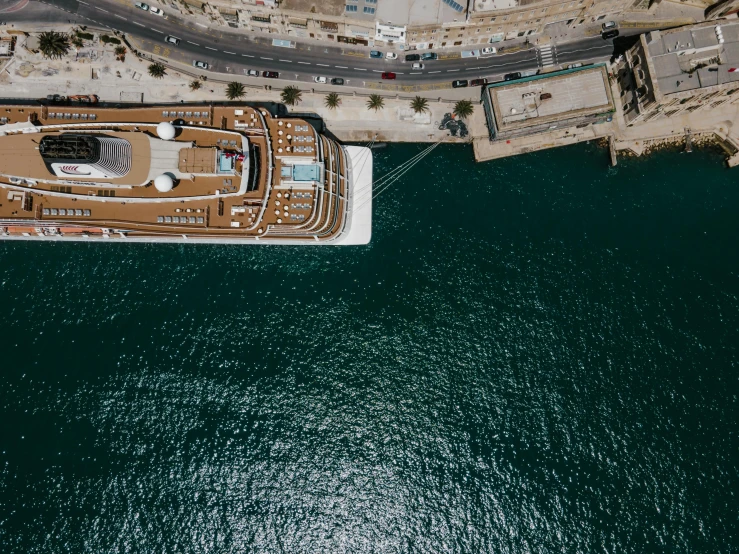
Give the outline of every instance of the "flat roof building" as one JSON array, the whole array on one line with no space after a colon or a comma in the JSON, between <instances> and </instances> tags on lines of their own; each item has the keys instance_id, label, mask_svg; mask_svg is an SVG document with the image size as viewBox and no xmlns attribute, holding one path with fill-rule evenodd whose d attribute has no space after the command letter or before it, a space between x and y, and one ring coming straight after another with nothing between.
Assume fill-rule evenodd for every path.
<instances>
[{"instance_id":1,"label":"flat roof building","mask_svg":"<svg viewBox=\"0 0 739 554\"><path fill-rule=\"evenodd\" d=\"M671 116L687 111L691 112L709 106L716 106L732 99L733 94L739 90L739 23L721 21L720 26L714 23L700 24L668 31L654 31L640 36L640 41L630 49L616 67L625 120L628 124Z\"/></svg>"},{"instance_id":2,"label":"flat roof building","mask_svg":"<svg viewBox=\"0 0 739 554\"><path fill-rule=\"evenodd\" d=\"M587 124L606 120L615 109L605 63L590 66L559 71L543 75L538 75L513 81L489 84L483 90L483 99L491 140L509 138L542 132L564 125Z\"/></svg>"}]
</instances>

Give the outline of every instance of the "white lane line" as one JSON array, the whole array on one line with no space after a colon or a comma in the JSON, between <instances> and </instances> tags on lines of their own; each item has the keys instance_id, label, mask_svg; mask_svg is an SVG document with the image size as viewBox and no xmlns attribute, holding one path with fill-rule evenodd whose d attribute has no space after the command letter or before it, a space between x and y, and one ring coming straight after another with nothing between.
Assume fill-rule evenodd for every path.
<instances>
[{"instance_id":1,"label":"white lane line","mask_svg":"<svg viewBox=\"0 0 739 554\"><path fill-rule=\"evenodd\" d=\"M206 46L205 48L213 51L218 51L217 49L210 47Z\"/></svg>"},{"instance_id":2,"label":"white lane line","mask_svg":"<svg viewBox=\"0 0 739 554\"><path fill-rule=\"evenodd\" d=\"M126 21L128 20L124 17L117 14L113 14L116 16L114 17L117 17Z\"/></svg>"},{"instance_id":3,"label":"white lane line","mask_svg":"<svg viewBox=\"0 0 739 554\"><path fill-rule=\"evenodd\" d=\"M349 67L345 66L334 66L334 67L343 69L347 69Z\"/></svg>"},{"instance_id":4,"label":"white lane line","mask_svg":"<svg viewBox=\"0 0 739 554\"><path fill-rule=\"evenodd\" d=\"M306 65L311 65L311 63L309 62L300 61L296 63Z\"/></svg>"},{"instance_id":5,"label":"white lane line","mask_svg":"<svg viewBox=\"0 0 739 554\"><path fill-rule=\"evenodd\" d=\"M153 31L161 34L163 34L165 33L159 30L154 28L149 28Z\"/></svg>"},{"instance_id":6,"label":"white lane line","mask_svg":"<svg viewBox=\"0 0 739 554\"><path fill-rule=\"evenodd\" d=\"M254 56L253 55L243 54L242 55L243 57L254 58Z\"/></svg>"},{"instance_id":7,"label":"white lane line","mask_svg":"<svg viewBox=\"0 0 739 554\"><path fill-rule=\"evenodd\" d=\"M185 41L188 42L190 44L192 44L198 46L199 46L199 44L191 41Z\"/></svg>"},{"instance_id":8,"label":"white lane line","mask_svg":"<svg viewBox=\"0 0 739 554\"><path fill-rule=\"evenodd\" d=\"M608 44L605 45L597 46L589 48L575 50L567 51L558 49L556 54L560 55L566 53L572 53L583 52L593 50L607 49L606 48L612 49L613 47L612 45Z\"/></svg>"},{"instance_id":9,"label":"white lane line","mask_svg":"<svg viewBox=\"0 0 739 554\"><path fill-rule=\"evenodd\" d=\"M268 60L272 61L273 59L274 58L264 57L260 57L261 58L259 59Z\"/></svg>"},{"instance_id":10,"label":"white lane line","mask_svg":"<svg viewBox=\"0 0 739 554\"><path fill-rule=\"evenodd\" d=\"M361 71L367 71L367 69L361 68L353 68L354 70Z\"/></svg>"},{"instance_id":11,"label":"white lane line","mask_svg":"<svg viewBox=\"0 0 739 554\"><path fill-rule=\"evenodd\" d=\"M139 23L135 21L133 23L137 25L143 27L147 27L143 24Z\"/></svg>"},{"instance_id":12,"label":"white lane line","mask_svg":"<svg viewBox=\"0 0 739 554\"><path fill-rule=\"evenodd\" d=\"M423 73L421 72L411 72L408 74L413 75L419 75Z\"/></svg>"},{"instance_id":13,"label":"white lane line","mask_svg":"<svg viewBox=\"0 0 739 554\"><path fill-rule=\"evenodd\" d=\"M279 59L279 61L288 63L292 63L292 60Z\"/></svg>"},{"instance_id":14,"label":"white lane line","mask_svg":"<svg viewBox=\"0 0 739 554\"><path fill-rule=\"evenodd\" d=\"M429 71L431 72L427 72L430 74L440 73L442 71Z\"/></svg>"},{"instance_id":15,"label":"white lane line","mask_svg":"<svg viewBox=\"0 0 739 554\"><path fill-rule=\"evenodd\" d=\"M203 28L208 28L208 26L204 24L196 22L195 24Z\"/></svg>"},{"instance_id":16,"label":"white lane line","mask_svg":"<svg viewBox=\"0 0 739 554\"><path fill-rule=\"evenodd\" d=\"M317 66L328 67L330 66L327 64L320 64L316 63Z\"/></svg>"},{"instance_id":17,"label":"white lane line","mask_svg":"<svg viewBox=\"0 0 739 554\"><path fill-rule=\"evenodd\" d=\"M89 5L88 3L82 0L78 0L78 2L85 5Z\"/></svg>"},{"instance_id":18,"label":"white lane line","mask_svg":"<svg viewBox=\"0 0 739 554\"><path fill-rule=\"evenodd\" d=\"M384 71L381 70L371 70L374 72L379 73L377 72L381 73Z\"/></svg>"},{"instance_id":19,"label":"white lane line","mask_svg":"<svg viewBox=\"0 0 739 554\"><path fill-rule=\"evenodd\" d=\"M402 75L405 73L403 72L396 72L394 73Z\"/></svg>"},{"instance_id":20,"label":"white lane line","mask_svg":"<svg viewBox=\"0 0 739 554\"><path fill-rule=\"evenodd\" d=\"M236 53L234 52L226 51L222 51L227 54L236 55Z\"/></svg>"},{"instance_id":21,"label":"white lane line","mask_svg":"<svg viewBox=\"0 0 739 554\"><path fill-rule=\"evenodd\" d=\"M445 70L448 72L457 72L461 70L458 69L453 69L449 70Z\"/></svg>"},{"instance_id":22,"label":"white lane line","mask_svg":"<svg viewBox=\"0 0 739 554\"><path fill-rule=\"evenodd\" d=\"M103 12L107 13L111 13L109 11L104 9L97 6L95 6L95 10L96 9Z\"/></svg>"}]
</instances>

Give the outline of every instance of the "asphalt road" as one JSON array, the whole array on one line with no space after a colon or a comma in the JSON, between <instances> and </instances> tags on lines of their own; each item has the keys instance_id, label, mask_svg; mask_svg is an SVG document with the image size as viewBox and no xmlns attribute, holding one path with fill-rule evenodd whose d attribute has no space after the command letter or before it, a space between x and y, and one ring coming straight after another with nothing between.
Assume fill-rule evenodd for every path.
<instances>
[{"instance_id":1,"label":"asphalt road","mask_svg":"<svg viewBox=\"0 0 739 554\"><path fill-rule=\"evenodd\" d=\"M359 87L381 82L381 72L395 72L397 84L419 85L485 77L491 81L500 80L505 73L542 68L544 62L538 49L532 46L508 53L504 50L496 55L477 58L455 58L424 62L424 70L413 71L410 63L399 60L378 60L369 58L366 50L299 43L293 48L273 46L271 39L234 32L220 26L208 27L188 20L165 6L165 17L160 17L134 7L133 1L116 0L31 0L26 6L7 13L0 13L0 21L21 27L36 23L49 24L75 24L110 28L123 32L141 49L161 58L189 65L195 60L207 62L213 72L243 75L246 69L278 71L281 79L311 82L315 76L343 77L349 86ZM597 36L554 46L551 53L553 63L560 65L582 61L604 61L613 54L613 43ZM165 43L164 38L170 34L182 40L178 46ZM0 7L16 4L17 0L0 0Z\"/></svg>"}]
</instances>

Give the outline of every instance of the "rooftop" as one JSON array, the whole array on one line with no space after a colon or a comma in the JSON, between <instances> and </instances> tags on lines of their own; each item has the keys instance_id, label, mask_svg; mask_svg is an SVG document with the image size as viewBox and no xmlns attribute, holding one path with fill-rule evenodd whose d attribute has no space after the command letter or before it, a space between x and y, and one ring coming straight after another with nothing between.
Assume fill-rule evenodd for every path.
<instances>
[{"instance_id":1,"label":"rooftop","mask_svg":"<svg viewBox=\"0 0 739 554\"><path fill-rule=\"evenodd\" d=\"M663 94L671 94L728 83L739 82L739 72L730 72L731 68L739 68L739 23L728 24L722 21L720 25L706 24L663 32L649 32L643 37L654 68L654 77L659 91ZM723 41L719 41L719 32Z\"/></svg>"},{"instance_id":2,"label":"rooftop","mask_svg":"<svg viewBox=\"0 0 739 554\"><path fill-rule=\"evenodd\" d=\"M570 119L574 117L598 114L612 110L613 106L605 64L599 64L594 66L560 71L550 74L540 75L506 83L497 83L487 86L493 108L497 130L501 132Z\"/></svg>"}]
</instances>

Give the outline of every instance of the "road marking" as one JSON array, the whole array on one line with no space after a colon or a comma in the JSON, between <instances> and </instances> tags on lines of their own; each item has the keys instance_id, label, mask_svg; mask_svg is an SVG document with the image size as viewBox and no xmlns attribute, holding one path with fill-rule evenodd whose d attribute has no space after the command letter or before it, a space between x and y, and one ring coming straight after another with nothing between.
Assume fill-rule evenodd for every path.
<instances>
[{"instance_id":1,"label":"road marking","mask_svg":"<svg viewBox=\"0 0 739 554\"><path fill-rule=\"evenodd\" d=\"M402 75L405 73L403 72L397 72L397 71L394 73Z\"/></svg>"},{"instance_id":2,"label":"road marking","mask_svg":"<svg viewBox=\"0 0 739 554\"><path fill-rule=\"evenodd\" d=\"M448 72L456 72L461 70L458 69L453 69L449 70L445 70Z\"/></svg>"},{"instance_id":3,"label":"road marking","mask_svg":"<svg viewBox=\"0 0 739 554\"><path fill-rule=\"evenodd\" d=\"M78 2L85 5L89 5L88 3L83 1L84 0L78 0Z\"/></svg>"},{"instance_id":4,"label":"road marking","mask_svg":"<svg viewBox=\"0 0 739 554\"><path fill-rule=\"evenodd\" d=\"M191 41L185 41L187 42L194 45L199 46L199 44L197 43L195 43Z\"/></svg>"},{"instance_id":5,"label":"road marking","mask_svg":"<svg viewBox=\"0 0 739 554\"><path fill-rule=\"evenodd\" d=\"M384 71L380 70L372 70L372 71L377 73L377 72L381 73Z\"/></svg>"},{"instance_id":6,"label":"road marking","mask_svg":"<svg viewBox=\"0 0 739 554\"><path fill-rule=\"evenodd\" d=\"M228 51L222 51L227 54L236 55L236 53Z\"/></svg>"},{"instance_id":7,"label":"road marking","mask_svg":"<svg viewBox=\"0 0 739 554\"><path fill-rule=\"evenodd\" d=\"M328 67L330 66L327 64L320 64L316 63L317 66Z\"/></svg>"},{"instance_id":8,"label":"road marking","mask_svg":"<svg viewBox=\"0 0 739 554\"><path fill-rule=\"evenodd\" d=\"M143 27L147 27L143 24L139 23L135 21L133 23L137 25Z\"/></svg>"},{"instance_id":9,"label":"road marking","mask_svg":"<svg viewBox=\"0 0 739 554\"><path fill-rule=\"evenodd\" d=\"M440 73L442 71L429 71L431 72L427 72L430 74Z\"/></svg>"},{"instance_id":10,"label":"road marking","mask_svg":"<svg viewBox=\"0 0 739 554\"><path fill-rule=\"evenodd\" d=\"M367 69L361 68L353 68L354 70L361 71L367 71Z\"/></svg>"},{"instance_id":11,"label":"road marking","mask_svg":"<svg viewBox=\"0 0 739 554\"><path fill-rule=\"evenodd\" d=\"M292 61L290 60L279 59L279 61L283 62L292 63Z\"/></svg>"},{"instance_id":12,"label":"road marking","mask_svg":"<svg viewBox=\"0 0 739 554\"><path fill-rule=\"evenodd\" d=\"M558 54L571 53L583 52L591 50L596 50L608 48L611 49L614 47L610 44L588 48L570 51L558 50Z\"/></svg>"},{"instance_id":13,"label":"road marking","mask_svg":"<svg viewBox=\"0 0 739 554\"><path fill-rule=\"evenodd\" d=\"M124 17L117 14L113 14L117 17L126 21L128 20Z\"/></svg>"},{"instance_id":14,"label":"road marking","mask_svg":"<svg viewBox=\"0 0 739 554\"><path fill-rule=\"evenodd\" d=\"M154 28L149 28L153 31L161 34L163 34L165 33L159 30Z\"/></svg>"},{"instance_id":15,"label":"road marking","mask_svg":"<svg viewBox=\"0 0 739 554\"><path fill-rule=\"evenodd\" d=\"M478 67L474 67L476 68L465 68L465 70L478 70L483 68Z\"/></svg>"},{"instance_id":16,"label":"road marking","mask_svg":"<svg viewBox=\"0 0 739 554\"><path fill-rule=\"evenodd\" d=\"M296 63L306 65L311 65L310 62L309 62L300 61Z\"/></svg>"},{"instance_id":17,"label":"road marking","mask_svg":"<svg viewBox=\"0 0 739 554\"><path fill-rule=\"evenodd\" d=\"M343 69L347 69L349 67L345 66L334 66L334 67Z\"/></svg>"},{"instance_id":18,"label":"road marking","mask_svg":"<svg viewBox=\"0 0 739 554\"><path fill-rule=\"evenodd\" d=\"M260 57L261 58L259 59L270 60L270 61L274 59L272 58L264 57Z\"/></svg>"},{"instance_id":19,"label":"road marking","mask_svg":"<svg viewBox=\"0 0 739 554\"><path fill-rule=\"evenodd\" d=\"M254 58L254 56L253 55L243 54L242 55L243 57Z\"/></svg>"},{"instance_id":20,"label":"road marking","mask_svg":"<svg viewBox=\"0 0 739 554\"><path fill-rule=\"evenodd\" d=\"M107 13L111 13L107 11L109 10L106 10L97 6L95 6L95 10L96 9L103 12Z\"/></svg>"},{"instance_id":21,"label":"road marking","mask_svg":"<svg viewBox=\"0 0 739 554\"><path fill-rule=\"evenodd\" d=\"M217 51L219 50L216 49L211 47L207 47L207 45L205 48L210 50Z\"/></svg>"},{"instance_id":22,"label":"road marking","mask_svg":"<svg viewBox=\"0 0 739 554\"><path fill-rule=\"evenodd\" d=\"M408 74L413 75L418 75L423 73L421 72L411 72Z\"/></svg>"},{"instance_id":23,"label":"road marking","mask_svg":"<svg viewBox=\"0 0 739 554\"><path fill-rule=\"evenodd\" d=\"M208 28L208 26L203 24L199 23L196 22L195 24L203 28Z\"/></svg>"}]
</instances>

